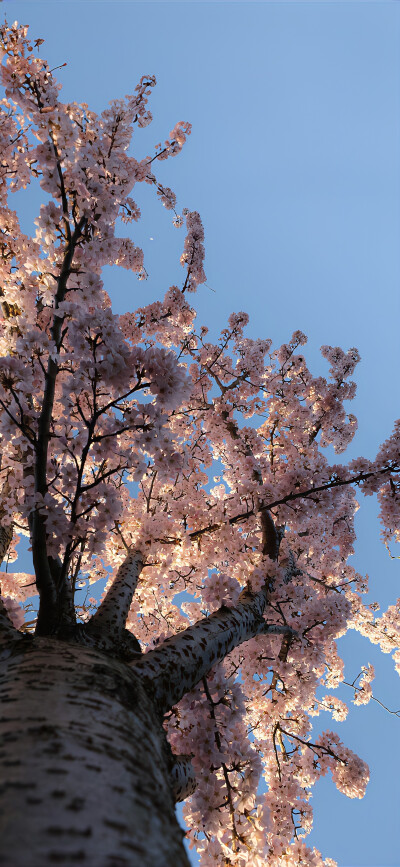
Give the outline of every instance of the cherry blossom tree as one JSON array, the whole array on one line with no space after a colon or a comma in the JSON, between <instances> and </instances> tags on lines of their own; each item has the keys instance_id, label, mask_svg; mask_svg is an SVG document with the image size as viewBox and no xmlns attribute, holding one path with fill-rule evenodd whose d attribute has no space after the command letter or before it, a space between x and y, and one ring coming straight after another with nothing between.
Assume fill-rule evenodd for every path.
<instances>
[{"instance_id":1,"label":"cherry blossom tree","mask_svg":"<svg viewBox=\"0 0 400 867\"><path fill-rule=\"evenodd\" d=\"M399 600L379 618L363 600L368 581L347 562L353 551L358 492L379 497L385 545L399 536L399 421L373 461L361 458L344 465L327 461L326 446L342 454L356 431L356 419L344 407L356 392L351 377L359 358L356 348L321 347L330 368L328 378L311 374L304 355L305 335L298 331L281 347L245 337L246 313L233 313L215 344L197 324L190 296L205 279L202 223L196 211L177 212L174 193L156 180L156 163L179 154L191 127L180 121L154 155L138 160L131 153L132 132L151 123L148 99L156 79L144 75L132 95L113 102L98 116L85 104L60 102L60 85L39 53L42 40L30 41L27 28L17 24L1 26L2 79L0 193L1 294L0 405L1 466L0 557L17 564L20 536L29 537L35 575L12 571L1 572L0 641L1 720L0 863L12 867L81 863L98 867L178 867L189 864L175 812L176 801L183 801L190 845L196 847L203 867L222 865L286 867L333 865L304 841L313 824L310 797L313 784L329 770L337 788L351 798L364 796L369 768L330 730L314 738L311 719L324 707L339 721L348 710L331 692L344 678L336 640L352 627L391 653L400 670ZM185 224L182 286L170 286L163 299L122 315L114 315L101 273L105 265L120 266L145 279L143 250L115 232L141 218L131 191L140 181L152 185L178 228ZM45 195L32 238L23 233L9 194L37 182ZM368 666L354 691L357 705L369 702L374 671ZM38 598L36 623L25 620L24 609L35 591ZM94 583L102 578L106 588L98 605Z\"/></svg>"}]
</instances>

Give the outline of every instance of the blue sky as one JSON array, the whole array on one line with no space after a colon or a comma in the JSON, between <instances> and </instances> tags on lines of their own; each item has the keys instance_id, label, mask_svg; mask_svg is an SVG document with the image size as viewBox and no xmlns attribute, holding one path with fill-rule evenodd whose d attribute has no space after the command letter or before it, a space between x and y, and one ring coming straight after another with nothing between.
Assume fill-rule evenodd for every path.
<instances>
[{"instance_id":1,"label":"blue sky","mask_svg":"<svg viewBox=\"0 0 400 867\"><path fill-rule=\"evenodd\" d=\"M154 124L136 134L135 155L146 156L180 119L192 122L193 133L179 158L159 165L159 177L176 191L180 205L199 210L205 227L207 286L198 291L196 302L200 320L216 335L231 312L244 309L250 314L250 336L269 337L278 345L299 328L309 335L308 359L314 372L326 370L318 351L322 344L357 346L363 359L357 371L358 395L351 409L359 418L359 431L347 455L373 457L399 414L400 161L399 157L400 7L397 2L163 2L32 0L5 0L2 9L9 19L31 24L32 36L45 38L44 52L52 65L69 64L57 74L64 85L64 99L88 102L90 107L100 111L110 99L132 92L142 74L155 73L158 82L151 99ZM400 857L397 836L400 770L399 749L400 720L373 704L351 710L347 722L335 724L343 740L370 764L372 777L364 801L349 801L326 779L316 787L315 830L308 840L344 867L399 867ZM184 236L171 225L170 214L158 206L148 187L138 195L144 219L135 229L135 241L144 247L149 280L140 284L129 274L105 270L117 313L162 296L167 286L181 279L179 257ZM380 541L374 502L362 500L357 519L359 538L354 565L371 576L372 596L385 607L399 595L399 560L390 560ZM399 681L389 659L356 635L342 641L347 677L351 680L368 660L376 666L375 694L391 708L400 709ZM35 202L30 198L23 213L27 228L34 215ZM319 720L320 727L332 728L330 716Z\"/></svg>"}]
</instances>

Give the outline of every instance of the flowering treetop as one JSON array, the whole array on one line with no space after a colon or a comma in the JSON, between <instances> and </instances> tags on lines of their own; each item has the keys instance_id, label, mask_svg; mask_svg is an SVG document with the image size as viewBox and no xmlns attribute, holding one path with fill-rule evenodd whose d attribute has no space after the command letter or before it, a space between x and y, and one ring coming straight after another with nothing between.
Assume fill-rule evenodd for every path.
<instances>
[{"instance_id":1,"label":"flowering treetop","mask_svg":"<svg viewBox=\"0 0 400 867\"><path fill-rule=\"evenodd\" d=\"M181 261L186 273L181 287L170 286L163 299L122 315L115 315L101 277L103 265L118 265L145 278L143 251L131 239L115 233L141 217L131 193L136 183L150 183L178 226L183 224L173 192L157 181L154 165L180 152L191 126L180 121L154 155L138 160L129 152L133 130L152 121L147 102L156 78L144 75L132 96L114 101L98 116L84 104L60 102L60 86L38 52L42 39L31 45L26 26L1 27L2 81L5 91L0 118L0 288L2 314L0 339L1 547L6 552L14 530L30 536L39 606L36 635L67 635L76 627L75 589L109 575L105 600L91 619L84 613L89 631L129 628L140 642L143 677L158 666L183 631L203 648L204 670L196 680L189 664L180 671L180 689L159 687L171 747L192 757L198 787L184 809L203 865L259 865L332 864L302 842L311 827L310 789L329 769L337 787L350 797L363 797L369 768L329 730L313 741L311 719L325 706L336 720L344 718L348 708L330 693L344 678L335 640L352 627L393 653L400 671L398 602L379 619L363 601L368 582L347 563L354 544L355 487L379 498L385 544L399 534L399 421L373 461L360 458L346 465L330 465L323 449L330 444L341 454L354 436L357 421L344 404L356 394L351 378L359 358L357 351L324 346L321 353L330 365L329 378L313 376L304 359L305 335L296 331L286 345L274 349L270 340L245 337L246 313L233 313L216 344L197 323L187 294L205 281L202 223L197 212L183 211L187 230ZM46 195L31 238L22 232L8 194L37 180ZM33 593L25 573L2 574L4 603L16 626L23 629L20 603ZM365 669L355 700L360 704L370 700L373 669ZM232 633L228 643L220 637L224 615ZM182 590L189 594L180 606L173 601ZM323 700L315 696L322 683L328 691ZM263 775L267 792L256 794Z\"/></svg>"}]
</instances>

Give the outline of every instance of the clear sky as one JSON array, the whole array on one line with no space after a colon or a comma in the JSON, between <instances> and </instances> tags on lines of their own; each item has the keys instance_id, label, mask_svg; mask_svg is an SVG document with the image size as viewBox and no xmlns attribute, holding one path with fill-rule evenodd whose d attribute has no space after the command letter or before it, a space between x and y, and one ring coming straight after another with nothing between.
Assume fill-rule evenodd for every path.
<instances>
[{"instance_id":1,"label":"clear sky","mask_svg":"<svg viewBox=\"0 0 400 867\"><path fill-rule=\"evenodd\" d=\"M143 157L166 137L178 119L192 122L193 133L179 158L158 165L159 177L176 191L180 205L199 210L205 227L207 287L201 287L196 302L200 320L216 335L231 312L245 309L250 315L250 336L271 337L277 346L299 328L309 335L308 358L314 371L326 372L318 351L321 344L358 346L363 360L357 371L358 395L351 409L359 417L359 431L348 455L373 457L399 414L400 161L399 157L400 5L396 2L192 2L101 0L5 0L1 10L10 19L30 24L33 36L47 40L42 50L52 66L68 63L58 74L64 85L64 99L87 102L92 109L101 110L110 99L132 92L141 75L154 73L159 81L150 101L155 123L136 135L136 155ZM371 765L371 781L363 802L347 800L327 778L316 786L315 829L308 841L344 867L399 867L398 814L400 799L399 718L372 704L351 710L347 721L333 724L329 716L317 720L316 730L336 727L342 739ZM155 204L152 190L145 188L138 197L145 218L134 230L135 241L144 247L149 280L139 284L131 274L105 270L116 312L121 312L162 296L167 286L180 280L179 258L184 235L171 226L170 214ZM399 595L399 560L391 560L380 542L374 502L362 499L357 521L359 540L354 565L371 576L371 598L385 607ZM347 679L352 680L365 662L376 665L375 695L392 709L400 709L399 679L393 672L392 661L356 635L342 640ZM32 198L23 211L26 230L35 213ZM350 699L344 688L339 697Z\"/></svg>"}]
</instances>

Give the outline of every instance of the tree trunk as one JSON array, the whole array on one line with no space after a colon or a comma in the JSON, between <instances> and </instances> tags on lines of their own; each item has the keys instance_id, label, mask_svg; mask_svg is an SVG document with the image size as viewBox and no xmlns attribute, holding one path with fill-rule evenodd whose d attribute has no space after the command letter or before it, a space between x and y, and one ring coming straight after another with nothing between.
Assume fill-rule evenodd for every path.
<instances>
[{"instance_id":1,"label":"tree trunk","mask_svg":"<svg viewBox=\"0 0 400 867\"><path fill-rule=\"evenodd\" d=\"M80 864L86 867L189 867L183 843L183 832L176 820L168 766L168 754L160 718L138 675L123 662L94 649L51 638L37 637L32 640L13 642L10 656L0 661L0 867L41 867Z\"/></svg>"}]
</instances>

